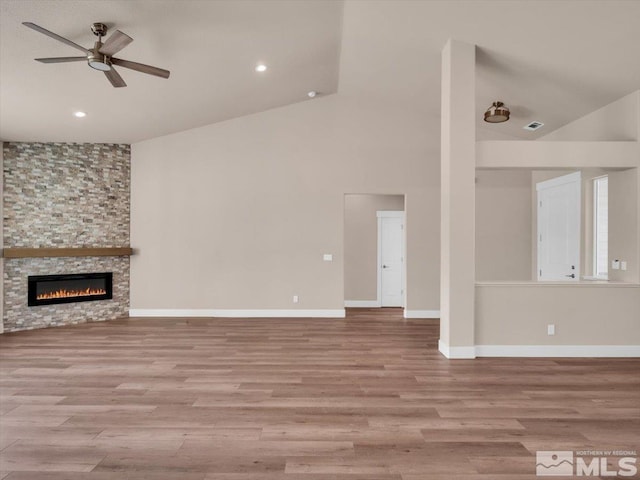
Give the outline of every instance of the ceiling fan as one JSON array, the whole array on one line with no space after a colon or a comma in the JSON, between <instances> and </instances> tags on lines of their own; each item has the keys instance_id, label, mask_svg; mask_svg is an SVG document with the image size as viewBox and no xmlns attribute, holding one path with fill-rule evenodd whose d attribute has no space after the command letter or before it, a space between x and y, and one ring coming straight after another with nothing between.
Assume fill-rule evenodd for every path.
<instances>
[{"instance_id":1,"label":"ceiling fan","mask_svg":"<svg viewBox=\"0 0 640 480\"><path fill-rule=\"evenodd\" d=\"M126 83L114 68L115 65L164 78L168 78L171 73L167 70L113 57L118 52L127 46L133 39L117 29L103 44L101 39L107 34L107 26L102 23L92 23L91 30L98 38L92 49L87 49L69 40L31 22L22 22L25 26L57 40L83 52L84 56L70 57L36 58L35 60L44 63L60 63L80 61L87 61L89 66L97 70L102 71L114 87L125 87Z\"/></svg>"}]
</instances>

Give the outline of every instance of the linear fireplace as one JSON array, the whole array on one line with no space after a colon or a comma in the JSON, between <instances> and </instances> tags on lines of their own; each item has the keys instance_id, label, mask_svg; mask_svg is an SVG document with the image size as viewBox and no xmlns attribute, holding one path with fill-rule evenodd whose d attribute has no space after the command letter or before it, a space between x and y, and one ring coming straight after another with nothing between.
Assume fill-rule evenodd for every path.
<instances>
[{"instance_id":1,"label":"linear fireplace","mask_svg":"<svg viewBox=\"0 0 640 480\"><path fill-rule=\"evenodd\" d=\"M99 273L33 276L28 276L28 306L34 306L110 299L112 299L112 272Z\"/></svg>"}]
</instances>

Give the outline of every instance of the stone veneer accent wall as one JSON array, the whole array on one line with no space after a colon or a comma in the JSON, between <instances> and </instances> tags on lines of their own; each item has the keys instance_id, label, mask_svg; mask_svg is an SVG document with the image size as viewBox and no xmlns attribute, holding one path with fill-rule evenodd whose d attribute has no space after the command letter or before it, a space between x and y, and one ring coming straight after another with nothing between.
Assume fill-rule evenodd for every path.
<instances>
[{"instance_id":1,"label":"stone veneer accent wall","mask_svg":"<svg viewBox=\"0 0 640 480\"><path fill-rule=\"evenodd\" d=\"M3 224L4 248L21 247L129 247L130 205L130 146L121 144L9 143L3 145L4 166L3 171ZM129 315L129 257L67 257L63 258L42 258L4 259L4 332L111 319ZM27 276L33 275L100 272L113 271L113 300L107 300L31 307L27 307Z\"/></svg>"}]
</instances>

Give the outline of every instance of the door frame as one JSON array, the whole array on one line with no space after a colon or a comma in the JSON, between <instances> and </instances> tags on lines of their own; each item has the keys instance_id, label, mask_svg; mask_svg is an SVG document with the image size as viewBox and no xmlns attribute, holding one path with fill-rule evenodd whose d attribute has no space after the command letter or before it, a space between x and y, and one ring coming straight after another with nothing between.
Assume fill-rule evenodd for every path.
<instances>
[{"instance_id":1,"label":"door frame","mask_svg":"<svg viewBox=\"0 0 640 480\"><path fill-rule=\"evenodd\" d=\"M401 279L402 301L401 308L406 308L406 263L405 259L406 255L406 226L405 211L376 211L377 221L377 307L382 307L381 301L382 299L382 283L381 279L382 265L382 218L400 218L402 221L402 238L401 242L402 250L402 263Z\"/></svg>"},{"instance_id":2,"label":"door frame","mask_svg":"<svg viewBox=\"0 0 640 480\"><path fill-rule=\"evenodd\" d=\"M540 273L542 252L540 239L542 222L540 204L540 190L571 183L577 183L578 185L576 201L578 210L577 212L578 232L578 249L576 263L576 278L568 280L555 280L558 281L579 281L581 277L582 239L582 171L577 171L572 173L564 175L536 183L536 195L537 227L536 234L537 254L536 275L537 281L542 281Z\"/></svg>"}]
</instances>

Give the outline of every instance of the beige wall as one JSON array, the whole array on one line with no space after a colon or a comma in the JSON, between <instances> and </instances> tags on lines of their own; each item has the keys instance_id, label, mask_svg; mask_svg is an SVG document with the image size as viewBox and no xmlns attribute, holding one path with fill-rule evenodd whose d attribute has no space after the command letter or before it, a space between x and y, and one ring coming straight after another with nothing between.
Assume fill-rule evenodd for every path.
<instances>
[{"instance_id":1,"label":"beige wall","mask_svg":"<svg viewBox=\"0 0 640 480\"><path fill-rule=\"evenodd\" d=\"M640 278L640 196L638 191L640 187L640 152L636 152L635 163L638 168L618 171L587 170L586 179L583 185L585 218L582 225L587 228L583 235L587 242L583 245L586 258L583 259L584 270L589 276L591 264L589 239L590 235L589 228L591 220L591 185L586 181L605 172L609 174L609 260L618 259L627 261L628 267L627 271L609 269L609 278L615 281L638 282ZM541 138L544 141L640 141L640 89L630 94L563 127ZM534 256L536 245L534 241Z\"/></svg>"},{"instance_id":2,"label":"beige wall","mask_svg":"<svg viewBox=\"0 0 640 480\"><path fill-rule=\"evenodd\" d=\"M131 309L342 309L344 305L344 193L406 194L407 236L407 309L438 310L439 293L439 235L437 224L439 213L438 162L431 154L422 133L422 122L409 112L357 102L340 95L333 95L132 145L131 242L139 253L131 259ZM323 253L334 254L334 262L322 262ZM301 297L298 304L291 303L293 294Z\"/></svg>"},{"instance_id":3,"label":"beige wall","mask_svg":"<svg viewBox=\"0 0 640 480\"><path fill-rule=\"evenodd\" d=\"M476 145L476 166L483 169L502 168L566 169L593 168L633 168L637 167L640 150L639 142L631 141L537 141L479 141Z\"/></svg>"},{"instance_id":4,"label":"beige wall","mask_svg":"<svg viewBox=\"0 0 640 480\"><path fill-rule=\"evenodd\" d=\"M628 261L628 271L609 270L611 280L639 282L640 276L640 152L636 152L636 168L609 174L610 178L609 196L610 222L609 228L610 260L617 258ZM640 141L640 89L565 126L540 139L542 140L579 141L600 141L633 140Z\"/></svg>"},{"instance_id":5,"label":"beige wall","mask_svg":"<svg viewBox=\"0 0 640 480\"><path fill-rule=\"evenodd\" d=\"M638 314L640 310L640 287L632 287L588 285L570 285L552 286L537 284L524 285L480 285L476 287L476 345L640 345L640 328ZM547 335L547 324L556 325L556 334L552 336Z\"/></svg>"},{"instance_id":6,"label":"beige wall","mask_svg":"<svg viewBox=\"0 0 640 480\"><path fill-rule=\"evenodd\" d=\"M0 180L0 217L2 224L0 224L0 246L4 249L4 241L3 237L4 229L3 202L4 204L4 180L3 157L4 143L0 141L0 172L2 172L2 177ZM3 256L0 260L0 333L3 333L4 329L4 294L3 290L4 284L3 280L4 276L4 259Z\"/></svg>"},{"instance_id":7,"label":"beige wall","mask_svg":"<svg viewBox=\"0 0 640 480\"><path fill-rule=\"evenodd\" d=\"M640 108L640 89L577 120L566 125L540 138L539 140L546 141L627 141L639 140L638 133L640 127L638 115Z\"/></svg>"},{"instance_id":8,"label":"beige wall","mask_svg":"<svg viewBox=\"0 0 640 480\"><path fill-rule=\"evenodd\" d=\"M537 280L537 197L536 184L548 180L572 173L580 170L582 179L581 192L581 231L580 235L581 267L580 276L593 276L593 244L592 240L593 234L593 179L611 173L608 169L587 168L575 170L533 170L531 180L532 185L531 192L531 280ZM610 212L609 222L615 224L618 220L617 211ZM614 231L614 235L618 235L618 231ZM611 230L609 234L610 240L612 235ZM609 196L613 195L610 189Z\"/></svg>"},{"instance_id":9,"label":"beige wall","mask_svg":"<svg viewBox=\"0 0 640 480\"><path fill-rule=\"evenodd\" d=\"M349 194L344 196L344 294L345 300L377 301L377 242L378 226L377 211L404 211L404 197L400 195L383 195Z\"/></svg>"},{"instance_id":10,"label":"beige wall","mask_svg":"<svg viewBox=\"0 0 640 480\"><path fill-rule=\"evenodd\" d=\"M531 273L531 224L531 170L477 170L476 175L476 279L480 281L493 280L529 280Z\"/></svg>"},{"instance_id":11,"label":"beige wall","mask_svg":"<svg viewBox=\"0 0 640 480\"><path fill-rule=\"evenodd\" d=\"M536 345L550 346L575 345L640 345L640 289L637 285L640 244L640 202L638 191L640 184L640 168L609 170L609 234L610 257L625 256L629 258L629 272L623 275L618 271L611 276L612 280L634 282L626 285L606 284L546 285L535 282L484 284L477 284L475 318L476 322L475 339L477 345L517 346ZM640 157L635 143L609 145L597 142L601 140L637 140L640 127L640 103L636 94L562 128L554 136L548 135L544 140L567 141L566 145L558 149L550 148L550 143L540 142L543 148L531 148L525 156L513 156L514 151L509 148L497 149L504 158L495 165L511 164L520 168L542 166L582 165L583 174L584 216L592 215L590 179L605 173L595 162L597 155L583 155L588 144L580 143L573 145L573 141L593 141L592 148L608 151L612 154L598 161L602 167L617 163L632 163L640 167ZM532 278L535 278L537 217L535 183L577 170L573 168L569 170L534 170L531 177L532 213ZM607 128L607 117L612 110L625 111L622 122L614 122L615 128ZM590 219L583 218L583 240L589 235ZM556 325L556 335L547 335L548 324ZM538 142L518 144L517 148L527 150L530 145ZM636 109L635 116L626 109L629 105ZM624 157L624 162L619 157L611 153L619 151ZM566 151L576 154L569 158L562 154ZM588 267L590 263L585 257L582 265ZM584 244L583 251L587 255L588 246Z\"/></svg>"},{"instance_id":12,"label":"beige wall","mask_svg":"<svg viewBox=\"0 0 640 480\"><path fill-rule=\"evenodd\" d=\"M476 255L477 281L520 280L535 280L537 265L537 232L536 183L569 174L571 170L478 170L476 186ZM609 174L610 184L610 259L619 258L627 261L629 268L626 272L610 270L611 280L637 282L636 236L637 226L636 204L636 170L610 171L602 169L581 169L583 194L581 228L582 276L592 276L593 196L593 178Z\"/></svg>"},{"instance_id":13,"label":"beige wall","mask_svg":"<svg viewBox=\"0 0 640 480\"><path fill-rule=\"evenodd\" d=\"M614 281L633 282L640 282L640 277L638 250L638 209L640 205L638 201L638 184L640 186L639 169L633 169L609 173L609 279ZM613 270L610 262L616 259L627 262L627 270Z\"/></svg>"}]
</instances>

